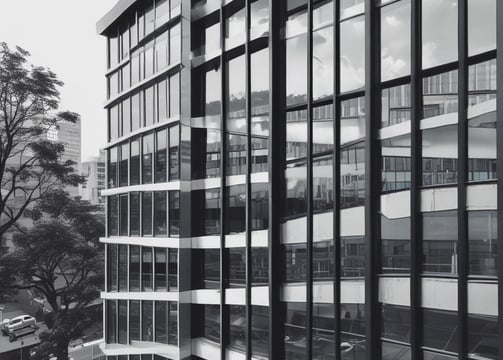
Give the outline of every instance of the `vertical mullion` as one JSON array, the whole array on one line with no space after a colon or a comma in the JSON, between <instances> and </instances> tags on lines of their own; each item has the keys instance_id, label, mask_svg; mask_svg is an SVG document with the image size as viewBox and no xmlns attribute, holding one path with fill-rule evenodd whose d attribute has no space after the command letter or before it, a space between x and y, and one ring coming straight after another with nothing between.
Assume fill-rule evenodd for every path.
<instances>
[{"instance_id":1,"label":"vertical mullion","mask_svg":"<svg viewBox=\"0 0 503 360\"><path fill-rule=\"evenodd\" d=\"M268 146L269 150L268 172L269 176L269 194L268 211L269 219L268 242L269 288L269 314L268 329L269 337L268 342L270 359L283 359L284 340L281 335L282 331L282 312L280 300L281 270L280 260L281 254L280 240L281 232L282 189L285 161L284 157L285 121L284 117L285 91L284 40L280 39L285 13L285 1L269 0L270 21L269 32L269 94L270 113Z\"/></svg>"},{"instance_id":2,"label":"vertical mullion","mask_svg":"<svg viewBox=\"0 0 503 360\"><path fill-rule=\"evenodd\" d=\"M334 58L333 109L333 137L334 141L333 156L333 182L334 204L333 212L334 266L333 297L334 315L334 353L335 359L339 359L340 355L340 332L341 328L340 309L340 287L341 272L340 261L341 257L340 226L340 134L340 107L338 103L337 95L340 91L340 40L339 36L340 24L339 20L340 14L340 5L338 1L334 1L334 12L333 16L334 26L333 40Z\"/></svg>"},{"instance_id":3,"label":"vertical mullion","mask_svg":"<svg viewBox=\"0 0 503 360\"><path fill-rule=\"evenodd\" d=\"M422 360L421 346L422 344L422 327L421 304L422 289L421 284L422 254L422 240L421 193L421 174L422 164L421 160L422 140L420 127L420 123L423 116L422 111L422 81L421 77L422 59L422 49L421 0L411 2L411 201L410 205L411 221L411 266L410 296L411 316L411 360Z\"/></svg>"},{"instance_id":4,"label":"vertical mullion","mask_svg":"<svg viewBox=\"0 0 503 360\"><path fill-rule=\"evenodd\" d=\"M245 113L246 119L246 179L245 183L246 189L246 208L245 212L246 216L245 220L246 240L245 260L246 272L245 307L246 305L246 360L251 359L252 347L252 315L251 292L252 281L251 276L252 272L251 265L252 260L251 239L251 142L251 81L250 40L250 29L251 21L250 0L245 0L245 21L246 25L245 56L246 81L245 96L246 109Z\"/></svg>"},{"instance_id":5,"label":"vertical mullion","mask_svg":"<svg viewBox=\"0 0 503 360\"><path fill-rule=\"evenodd\" d=\"M458 109L458 295L458 359L467 359L467 316L468 312L467 285L468 263L468 233L466 202L467 198L468 138L468 123L467 118L468 96L468 79L467 50L468 46L467 35L468 20L467 15L467 0L458 0L458 58L459 62L458 77L458 100L459 104Z\"/></svg>"},{"instance_id":6,"label":"vertical mullion","mask_svg":"<svg viewBox=\"0 0 503 360\"><path fill-rule=\"evenodd\" d=\"M497 226L497 234L503 234L503 156L500 155L503 154L503 121L502 117L503 113L503 28L503 1L497 1L497 90L497 155L497 201L497 215L498 219ZM503 265L503 261L498 261L497 267L498 281L498 334L499 344L498 353L500 357L503 353ZM498 246L497 253L499 259L503 259L503 246Z\"/></svg>"},{"instance_id":7,"label":"vertical mullion","mask_svg":"<svg viewBox=\"0 0 503 360\"><path fill-rule=\"evenodd\" d=\"M221 84L221 104L220 108L221 116L221 150L220 173L221 182L220 193L220 314L221 318L220 325L220 352L221 360L226 360L226 349L228 342L228 312L225 303L226 295L225 297L227 273L228 268L225 244L225 204L226 168L226 155L227 145L226 122L227 118L225 105L227 89L226 78L226 64L224 63L225 43L225 22L224 1L222 1L220 7L220 22L221 36L220 40L221 52L220 58Z\"/></svg>"},{"instance_id":8,"label":"vertical mullion","mask_svg":"<svg viewBox=\"0 0 503 360\"><path fill-rule=\"evenodd\" d=\"M313 146L312 142L313 138L312 128L312 95L313 91L312 78L312 70L313 40L312 42L313 31L312 0L308 0L307 9L307 158L306 167L307 173L306 177L307 179L306 183L307 189L306 193L307 197L306 246L307 267L306 286L306 320L307 337L306 348L306 359L312 359L313 311L313 261L312 257L313 251L313 205L312 198L313 192L312 188L313 180L312 178L313 174L312 163Z\"/></svg>"},{"instance_id":9,"label":"vertical mullion","mask_svg":"<svg viewBox=\"0 0 503 360\"><path fill-rule=\"evenodd\" d=\"M380 44L378 10L373 0L365 0L365 7L365 118L366 127L365 148L365 284L365 326L366 344L365 360L376 360L381 359L379 322L380 316L378 300L378 278L379 240L379 219L378 215L380 195L380 165L379 158L380 148L377 140L380 115L380 108L378 100L378 90L380 75L380 59L379 54Z\"/></svg>"}]
</instances>

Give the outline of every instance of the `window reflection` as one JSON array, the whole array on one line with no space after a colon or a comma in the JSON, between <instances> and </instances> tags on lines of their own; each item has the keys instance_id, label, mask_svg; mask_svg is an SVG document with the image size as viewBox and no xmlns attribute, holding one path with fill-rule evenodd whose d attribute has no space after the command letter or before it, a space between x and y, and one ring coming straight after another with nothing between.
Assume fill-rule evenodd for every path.
<instances>
[{"instance_id":1,"label":"window reflection","mask_svg":"<svg viewBox=\"0 0 503 360\"><path fill-rule=\"evenodd\" d=\"M457 274L457 241L458 231L457 210L452 211L432 212L427 212L423 213L423 269L424 273L434 273Z\"/></svg>"},{"instance_id":2,"label":"window reflection","mask_svg":"<svg viewBox=\"0 0 503 360\"><path fill-rule=\"evenodd\" d=\"M363 277L365 268L365 239L362 237L342 237L341 240L341 277Z\"/></svg>"},{"instance_id":3,"label":"window reflection","mask_svg":"<svg viewBox=\"0 0 503 360\"><path fill-rule=\"evenodd\" d=\"M268 248L264 247L251 247L252 254L251 259L252 259L251 270L252 274L251 275L252 286L256 286L267 285L269 282L269 277Z\"/></svg>"},{"instance_id":4,"label":"window reflection","mask_svg":"<svg viewBox=\"0 0 503 360\"><path fill-rule=\"evenodd\" d=\"M286 26L286 34L287 38L286 43L286 102L287 106L296 105L306 103L307 99L307 11L302 12L289 16Z\"/></svg>"},{"instance_id":5,"label":"window reflection","mask_svg":"<svg viewBox=\"0 0 503 360\"><path fill-rule=\"evenodd\" d=\"M227 69L228 91L226 100L227 118L227 131L235 131L246 132L246 101L245 97L246 89L246 79L245 56L240 56L229 61L227 65Z\"/></svg>"},{"instance_id":6,"label":"window reflection","mask_svg":"<svg viewBox=\"0 0 503 360\"><path fill-rule=\"evenodd\" d=\"M251 54L250 62L251 82L250 86L251 88L250 100L251 104L251 133L257 135L262 135L267 136L269 133L269 55L269 49L267 48Z\"/></svg>"},{"instance_id":7,"label":"window reflection","mask_svg":"<svg viewBox=\"0 0 503 360\"><path fill-rule=\"evenodd\" d=\"M499 345L498 336L499 331L497 323L497 317L478 315L468 315L468 354L469 358L491 359L495 360L498 359L498 349Z\"/></svg>"},{"instance_id":8,"label":"window reflection","mask_svg":"<svg viewBox=\"0 0 503 360\"><path fill-rule=\"evenodd\" d=\"M303 158L307 156L307 110L297 110L285 113L287 117L286 124L286 157L287 161L292 159Z\"/></svg>"},{"instance_id":9,"label":"window reflection","mask_svg":"<svg viewBox=\"0 0 503 360\"><path fill-rule=\"evenodd\" d=\"M194 288L217 289L220 287L220 249L201 249L201 250L192 250L192 261L195 270L194 272L196 276L193 278L195 282Z\"/></svg>"},{"instance_id":10,"label":"window reflection","mask_svg":"<svg viewBox=\"0 0 503 360\"><path fill-rule=\"evenodd\" d=\"M333 119L333 104L328 104L326 105L318 106L313 108L312 130L313 132L313 154L328 152L332 152L334 144L333 131L334 122Z\"/></svg>"},{"instance_id":11,"label":"window reflection","mask_svg":"<svg viewBox=\"0 0 503 360\"><path fill-rule=\"evenodd\" d=\"M411 11L410 0L404 0L381 7L381 81L385 81L404 76L410 74L411 19Z\"/></svg>"},{"instance_id":12,"label":"window reflection","mask_svg":"<svg viewBox=\"0 0 503 360\"><path fill-rule=\"evenodd\" d=\"M246 32L245 34L246 24L245 17L246 13L243 0L239 0L232 3L226 7L225 12L226 19L225 26L226 31L225 38L225 50L230 49L244 43L246 38Z\"/></svg>"},{"instance_id":13,"label":"window reflection","mask_svg":"<svg viewBox=\"0 0 503 360\"><path fill-rule=\"evenodd\" d=\"M290 282L305 282L307 274L307 248L305 243L300 244L287 244L283 245L284 263L283 282L289 283Z\"/></svg>"},{"instance_id":14,"label":"window reflection","mask_svg":"<svg viewBox=\"0 0 503 360\"><path fill-rule=\"evenodd\" d=\"M220 136L220 131L191 127L191 138L192 170L192 179L214 178L215 177L220 176L221 141Z\"/></svg>"},{"instance_id":15,"label":"window reflection","mask_svg":"<svg viewBox=\"0 0 503 360\"><path fill-rule=\"evenodd\" d=\"M468 55L470 56L495 49L496 49L496 10L497 0L468 0Z\"/></svg>"},{"instance_id":16,"label":"window reflection","mask_svg":"<svg viewBox=\"0 0 503 360\"><path fill-rule=\"evenodd\" d=\"M268 172L268 152L269 154L268 145L268 139L266 138L252 137L251 142L252 149L251 150L251 172L253 173Z\"/></svg>"},{"instance_id":17,"label":"window reflection","mask_svg":"<svg viewBox=\"0 0 503 360\"><path fill-rule=\"evenodd\" d=\"M348 359L363 359L366 350L365 337L365 312L363 304L357 304L341 303L341 358Z\"/></svg>"},{"instance_id":18,"label":"window reflection","mask_svg":"<svg viewBox=\"0 0 503 360\"><path fill-rule=\"evenodd\" d=\"M312 259L313 273L313 281L327 281L333 279L335 266L334 263L335 259L333 242L331 239L330 241L318 241L313 244L312 254L313 260Z\"/></svg>"},{"instance_id":19,"label":"window reflection","mask_svg":"<svg viewBox=\"0 0 503 360\"><path fill-rule=\"evenodd\" d=\"M251 324L252 322L251 329L252 327L251 336L252 334L251 343L251 349L252 355L255 355L259 357L267 356L269 352L269 307L263 306L257 306L251 305Z\"/></svg>"},{"instance_id":20,"label":"window reflection","mask_svg":"<svg viewBox=\"0 0 503 360\"><path fill-rule=\"evenodd\" d=\"M354 145L342 148L340 152L340 158L341 194L340 205L342 209L364 205L365 191L365 174L364 143L361 142Z\"/></svg>"},{"instance_id":21,"label":"window reflection","mask_svg":"<svg viewBox=\"0 0 503 360\"><path fill-rule=\"evenodd\" d=\"M457 125L451 125L442 127L429 129L422 131L422 159L423 185L435 185L452 184L457 182L457 169L458 165L457 160L458 155L457 150Z\"/></svg>"},{"instance_id":22,"label":"window reflection","mask_svg":"<svg viewBox=\"0 0 503 360\"><path fill-rule=\"evenodd\" d=\"M229 269L227 282L227 286L232 288L241 287L245 287L246 283L246 248L227 248L228 255Z\"/></svg>"},{"instance_id":23,"label":"window reflection","mask_svg":"<svg viewBox=\"0 0 503 360\"><path fill-rule=\"evenodd\" d=\"M411 182L411 155L410 151L411 141L411 136L409 134L381 140L382 163L382 192L398 191L410 188Z\"/></svg>"},{"instance_id":24,"label":"window reflection","mask_svg":"<svg viewBox=\"0 0 503 360\"><path fill-rule=\"evenodd\" d=\"M333 179L333 166L332 155L319 158L313 159L313 183L313 200L312 198L314 212L323 212L330 211L334 208Z\"/></svg>"},{"instance_id":25,"label":"window reflection","mask_svg":"<svg viewBox=\"0 0 503 360\"><path fill-rule=\"evenodd\" d=\"M496 76L497 74L496 59L491 60L469 66L468 84L469 88L469 105L472 106L488 101L492 100L496 98Z\"/></svg>"},{"instance_id":26,"label":"window reflection","mask_svg":"<svg viewBox=\"0 0 503 360\"><path fill-rule=\"evenodd\" d=\"M312 60L313 70L312 78L313 84L313 100L322 99L333 95L333 60L334 56L333 49L333 2L329 2L313 9L313 32L312 36L313 48L313 62Z\"/></svg>"},{"instance_id":27,"label":"window reflection","mask_svg":"<svg viewBox=\"0 0 503 360\"><path fill-rule=\"evenodd\" d=\"M496 123L496 112L492 111L473 118L468 119L468 181L483 181L496 179L496 158L497 154Z\"/></svg>"},{"instance_id":28,"label":"window reflection","mask_svg":"<svg viewBox=\"0 0 503 360\"><path fill-rule=\"evenodd\" d=\"M468 228L469 250L469 275L492 276L497 276L497 251L498 243L497 224L498 220L496 211L468 211Z\"/></svg>"},{"instance_id":29,"label":"window reflection","mask_svg":"<svg viewBox=\"0 0 503 360\"><path fill-rule=\"evenodd\" d=\"M250 3L250 39L252 40L264 35L268 34L269 28L269 0L258 0Z\"/></svg>"},{"instance_id":30,"label":"window reflection","mask_svg":"<svg viewBox=\"0 0 503 360\"><path fill-rule=\"evenodd\" d=\"M213 189L211 190L197 190L192 192L193 224L192 228L193 236L215 235L220 233L220 212L221 202L219 189Z\"/></svg>"},{"instance_id":31,"label":"window reflection","mask_svg":"<svg viewBox=\"0 0 503 360\"><path fill-rule=\"evenodd\" d=\"M384 127L390 126L408 121L410 121L411 116L410 89L410 84L407 84L394 87L388 88L382 90L382 122L381 126Z\"/></svg>"},{"instance_id":32,"label":"window reflection","mask_svg":"<svg viewBox=\"0 0 503 360\"><path fill-rule=\"evenodd\" d=\"M340 22L340 71L341 76L340 83L340 92L346 92L363 88L365 81L365 45L364 36L365 24L363 15Z\"/></svg>"},{"instance_id":33,"label":"window reflection","mask_svg":"<svg viewBox=\"0 0 503 360\"><path fill-rule=\"evenodd\" d=\"M246 225L246 185L234 185L226 188L226 222L225 220L226 229L225 233L227 234L240 233L245 231Z\"/></svg>"},{"instance_id":34,"label":"window reflection","mask_svg":"<svg viewBox=\"0 0 503 360\"><path fill-rule=\"evenodd\" d=\"M334 304L321 304L313 303L313 332L312 337L313 355L313 359L336 359L335 354L334 331Z\"/></svg>"},{"instance_id":35,"label":"window reflection","mask_svg":"<svg viewBox=\"0 0 503 360\"><path fill-rule=\"evenodd\" d=\"M458 0L422 0L422 65L424 69L451 62L457 60L458 50L458 21L457 17L458 11L457 7L458 5Z\"/></svg>"},{"instance_id":36,"label":"window reflection","mask_svg":"<svg viewBox=\"0 0 503 360\"><path fill-rule=\"evenodd\" d=\"M445 114L457 112L458 110L458 73L456 69L452 71L432 76L423 79L423 104L424 118L428 118Z\"/></svg>"},{"instance_id":37,"label":"window reflection","mask_svg":"<svg viewBox=\"0 0 503 360\"><path fill-rule=\"evenodd\" d=\"M382 215L381 220L382 267L382 273L410 273L410 256L411 252L410 235L410 217L392 219Z\"/></svg>"},{"instance_id":38,"label":"window reflection","mask_svg":"<svg viewBox=\"0 0 503 360\"><path fill-rule=\"evenodd\" d=\"M458 330L457 314L456 312L428 309L424 308L423 311L423 345L429 348L453 352L456 353L458 348L458 338L457 334ZM435 357L428 357L428 359L438 359Z\"/></svg>"},{"instance_id":39,"label":"window reflection","mask_svg":"<svg viewBox=\"0 0 503 360\"><path fill-rule=\"evenodd\" d=\"M285 211L285 217L288 217L305 215L307 210L306 188L307 176L306 162L289 163L285 171L286 199L284 211Z\"/></svg>"},{"instance_id":40,"label":"window reflection","mask_svg":"<svg viewBox=\"0 0 503 360\"><path fill-rule=\"evenodd\" d=\"M410 308L408 307L386 304L382 303L382 338L385 339L397 341L404 343L410 343L411 321Z\"/></svg>"},{"instance_id":41,"label":"window reflection","mask_svg":"<svg viewBox=\"0 0 503 360\"><path fill-rule=\"evenodd\" d=\"M287 303L284 303L284 336L285 359L305 359L306 349L306 303L298 303L291 302Z\"/></svg>"},{"instance_id":42,"label":"window reflection","mask_svg":"<svg viewBox=\"0 0 503 360\"><path fill-rule=\"evenodd\" d=\"M340 103L341 110L340 125L340 141L341 145L365 137L365 97L352 98L354 99L345 100Z\"/></svg>"}]
</instances>

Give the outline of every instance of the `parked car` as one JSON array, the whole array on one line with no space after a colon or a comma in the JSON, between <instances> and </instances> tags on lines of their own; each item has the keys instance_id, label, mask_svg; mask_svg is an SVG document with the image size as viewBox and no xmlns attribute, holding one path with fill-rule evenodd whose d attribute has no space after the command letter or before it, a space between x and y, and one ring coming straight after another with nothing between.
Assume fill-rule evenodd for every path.
<instances>
[{"instance_id":1,"label":"parked car","mask_svg":"<svg viewBox=\"0 0 503 360\"><path fill-rule=\"evenodd\" d=\"M33 317L29 315L21 315L7 321L4 321L2 328L3 332L8 334L14 331L28 327L34 325L36 325L36 319Z\"/></svg>"}]
</instances>

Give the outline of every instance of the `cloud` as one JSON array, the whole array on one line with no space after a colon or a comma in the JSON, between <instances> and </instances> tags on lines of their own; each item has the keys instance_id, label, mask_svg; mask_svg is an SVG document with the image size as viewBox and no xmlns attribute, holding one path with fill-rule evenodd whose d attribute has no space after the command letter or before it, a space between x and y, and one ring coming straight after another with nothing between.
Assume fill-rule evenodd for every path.
<instances>
[{"instance_id":1,"label":"cloud","mask_svg":"<svg viewBox=\"0 0 503 360\"><path fill-rule=\"evenodd\" d=\"M389 55L383 57L381 61L382 61L382 80L386 80L394 78L399 77L407 73L407 63L403 59L399 58L395 58Z\"/></svg>"},{"instance_id":2,"label":"cloud","mask_svg":"<svg viewBox=\"0 0 503 360\"><path fill-rule=\"evenodd\" d=\"M401 23L402 22L398 20L396 16L386 16L385 19L386 24L392 27L398 27Z\"/></svg>"},{"instance_id":3,"label":"cloud","mask_svg":"<svg viewBox=\"0 0 503 360\"><path fill-rule=\"evenodd\" d=\"M423 68L428 68L437 64L437 61L435 55L434 55L438 46L436 42L427 42L423 44L422 55Z\"/></svg>"}]
</instances>

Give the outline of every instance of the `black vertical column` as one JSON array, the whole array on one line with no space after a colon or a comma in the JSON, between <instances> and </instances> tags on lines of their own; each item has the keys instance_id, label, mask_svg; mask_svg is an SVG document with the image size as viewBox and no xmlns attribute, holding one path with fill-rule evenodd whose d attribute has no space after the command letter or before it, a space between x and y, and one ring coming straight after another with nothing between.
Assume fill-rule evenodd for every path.
<instances>
[{"instance_id":1,"label":"black vertical column","mask_svg":"<svg viewBox=\"0 0 503 360\"><path fill-rule=\"evenodd\" d=\"M411 220L411 230L410 297L411 319L411 360L423 360L421 348L422 342L422 317L421 308L422 286L421 280L422 266L422 225L421 202L422 168L422 139L420 127L420 123L423 116L422 91L422 80L421 76L422 62L422 28L421 24L422 18L421 14L422 0L412 1L411 8L411 191L411 201L410 206Z\"/></svg>"},{"instance_id":2,"label":"black vertical column","mask_svg":"<svg viewBox=\"0 0 503 360\"><path fill-rule=\"evenodd\" d=\"M374 0L365 0L365 118L366 126L365 149L365 307L365 327L366 345L365 360L377 360L381 359L380 338L380 329L379 324L381 315L378 300L378 279L380 252L380 219L379 215L380 189L380 147L377 139L378 135L380 114L380 94L378 90L380 78L380 54L379 11Z\"/></svg>"},{"instance_id":3,"label":"black vertical column","mask_svg":"<svg viewBox=\"0 0 503 360\"><path fill-rule=\"evenodd\" d=\"M228 308L225 304L226 300L225 294L229 270L228 263L228 256L225 246L225 230L226 214L225 210L226 198L226 186L227 140L226 123L227 119L226 96L228 87L226 69L228 68L223 55L225 51L225 14L222 1L220 12L220 23L221 35L220 40L221 52L220 61L221 83L221 105L220 109L221 115L221 150L220 173L221 182L220 195L220 313L221 317L220 328L220 340L221 360L226 360L226 349L229 342L229 313Z\"/></svg>"},{"instance_id":4,"label":"black vertical column","mask_svg":"<svg viewBox=\"0 0 503 360\"><path fill-rule=\"evenodd\" d=\"M468 96L468 70L467 57L468 51L467 28L468 24L467 9L467 0L458 0L458 56L459 60L458 79L458 187L458 265L458 359L467 359L467 317L468 309L467 286L468 264L468 232L466 202L467 197L468 151L468 123L467 118Z\"/></svg>"},{"instance_id":5,"label":"black vertical column","mask_svg":"<svg viewBox=\"0 0 503 360\"><path fill-rule=\"evenodd\" d=\"M282 336L282 322L280 296L281 277L280 246L282 199L281 193L284 174L285 122L284 116L285 96L285 89L284 42L281 38L281 30L283 25L285 12L285 0L269 0L270 17L269 34L269 57L270 73L269 86L270 92L269 96L270 110L269 133L268 145L269 149L269 230L268 237L269 245L268 250L269 272L269 359L283 359L284 340Z\"/></svg>"},{"instance_id":6,"label":"black vertical column","mask_svg":"<svg viewBox=\"0 0 503 360\"><path fill-rule=\"evenodd\" d=\"M245 226L246 236L246 265L246 285L245 294L246 316L246 359L250 360L252 352L252 309L251 298L252 276L252 259L251 236L251 203L252 199L251 184L251 143L252 145L251 136L251 73L250 48L249 44L250 40L250 28L251 24L250 13L250 0L245 0L246 26L245 60L246 78L245 100L246 100L246 187L246 222Z\"/></svg>"},{"instance_id":7,"label":"black vertical column","mask_svg":"<svg viewBox=\"0 0 503 360\"><path fill-rule=\"evenodd\" d=\"M341 329L340 302L341 295L340 291L341 287L341 251L340 228L340 106L337 100L337 95L340 91L340 24L339 20L340 16L340 2L334 1L334 12L333 16L334 22L333 45L334 53L334 70L333 89L334 93L333 98L333 137L334 141L333 158L333 183L334 205L333 215L334 259L333 301L334 307L334 345L335 359L339 359L340 355L340 333Z\"/></svg>"},{"instance_id":8,"label":"black vertical column","mask_svg":"<svg viewBox=\"0 0 503 360\"><path fill-rule=\"evenodd\" d=\"M503 1L497 1L497 166L497 211L498 219L497 228L498 234L503 234L503 144L503 56ZM503 260L503 246L498 245L497 254L500 260L497 264L498 282L498 334L499 342L498 354L500 358L503 354Z\"/></svg>"},{"instance_id":9,"label":"black vertical column","mask_svg":"<svg viewBox=\"0 0 503 360\"><path fill-rule=\"evenodd\" d=\"M313 20L312 9L312 0L308 0L307 11L307 155L306 168L307 172L306 177L306 184L307 190L306 195L307 199L306 238L306 254L307 260L306 273L306 334L307 338L306 347L306 359L312 359L313 298L313 261L312 257L313 251L313 175L313 163L312 158L313 150L312 97L313 84L312 83L312 70L313 66L312 62L313 46L312 36L313 38L312 27Z\"/></svg>"}]
</instances>

